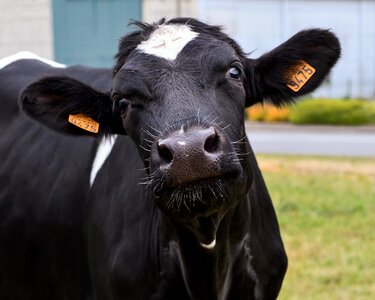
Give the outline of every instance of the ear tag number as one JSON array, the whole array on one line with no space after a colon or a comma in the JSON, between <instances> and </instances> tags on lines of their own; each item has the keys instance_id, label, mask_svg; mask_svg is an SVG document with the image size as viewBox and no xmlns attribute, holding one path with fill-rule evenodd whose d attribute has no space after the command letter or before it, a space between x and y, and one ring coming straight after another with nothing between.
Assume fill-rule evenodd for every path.
<instances>
[{"instance_id":1,"label":"ear tag number","mask_svg":"<svg viewBox=\"0 0 375 300\"><path fill-rule=\"evenodd\" d=\"M75 115L69 115L68 122L84 130L94 133L98 133L99 131L99 123L94 120L91 118L83 114L79 114Z\"/></svg>"},{"instance_id":2,"label":"ear tag number","mask_svg":"<svg viewBox=\"0 0 375 300\"><path fill-rule=\"evenodd\" d=\"M287 86L295 92L299 91L313 75L315 72L315 68L314 68L306 62L301 60L300 64L297 65L292 68L291 69L288 74L289 80Z\"/></svg>"}]
</instances>

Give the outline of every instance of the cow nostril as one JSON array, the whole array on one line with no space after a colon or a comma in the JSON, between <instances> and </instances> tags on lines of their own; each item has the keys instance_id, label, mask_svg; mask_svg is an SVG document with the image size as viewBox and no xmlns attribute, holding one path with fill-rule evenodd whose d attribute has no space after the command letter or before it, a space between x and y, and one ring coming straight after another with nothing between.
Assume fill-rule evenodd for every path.
<instances>
[{"instance_id":1,"label":"cow nostril","mask_svg":"<svg viewBox=\"0 0 375 300\"><path fill-rule=\"evenodd\" d=\"M206 140L204 146L204 150L207 152L212 153L216 151L219 147L220 142L219 135L215 132L209 136Z\"/></svg>"},{"instance_id":2,"label":"cow nostril","mask_svg":"<svg viewBox=\"0 0 375 300\"><path fill-rule=\"evenodd\" d=\"M24 96L24 98L22 100L23 103L28 104L32 104L32 103L31 99L27 96Z\"/></svg>"},{"instance_id":3,"label":"cow nostril","mask_svg":"<svg viewBox=\"0 0 375 300\"><path fill-rule=\"evenodd\" d=\"M160 157L163 162L169 164L173 159L173 155L171 151L170 150L167 145L163 144L159 144L158 147L158 152Z\"/></svg>"}]
</instances>

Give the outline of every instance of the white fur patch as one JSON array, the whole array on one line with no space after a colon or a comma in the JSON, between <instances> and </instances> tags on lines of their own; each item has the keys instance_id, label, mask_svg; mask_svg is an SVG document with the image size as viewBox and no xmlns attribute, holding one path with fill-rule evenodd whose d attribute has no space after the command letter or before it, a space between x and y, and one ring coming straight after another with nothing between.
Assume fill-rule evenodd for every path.
<instances>
[{"instance_id":1,"label":"white fur patch","mask_svg":"<svg viewBox=\"0 0 375 300\"><path fill-rule=\"evenodd\" d=\"M35 59L43 62L57 68L64 68L67 66L66 65L55 62L54 61L43 58L31 52L26 51L22 51L10 56L0 59L0 69L1 69L14 62L19 60L26 59Z\"/></svg>"},{"instance_id":2,"label":"white fur patch","mask_svg":"<svg viewBox=\"0 0 375 300\"><path fill-rule=\"evenodd\" d=\"M92 186L97 175L97 174L110 154L112 150L116 140L117 136L112 136L108 138L103 138L100 143L97 150L93 163L90 175L90 186Z\"/></svg>"},{"instance_id":3,"label":"white fur patch","mask_svg":"<svg viewBox=\"0 0 375 300\"><path fill-rule=\"evenodd\" d=\"M170 60L174 61L185 45L197 37L200 34L195 32L187 25L175 24L170 24L168 25L161 25L152 33L148 39L140 43L137 47L137 49L144 53L150 54Z\"/></svg>"}]
</instances>

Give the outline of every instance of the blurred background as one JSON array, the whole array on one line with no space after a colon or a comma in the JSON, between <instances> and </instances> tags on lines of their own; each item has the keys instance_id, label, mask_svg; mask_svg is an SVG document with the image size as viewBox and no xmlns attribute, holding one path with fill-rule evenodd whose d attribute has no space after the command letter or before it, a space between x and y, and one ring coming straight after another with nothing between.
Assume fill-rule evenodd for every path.
<instances>
[{"instance_id":1,"label":"blurred background","mask_svg":"<svg viewBox=\"0 0 375 300\"><path fill-rule=\"evenodd\" d=\"M65 64L82 64L111 68L119 39L134 28L126 26L131 19L154 22L163 17L171 18L180 16L197 18L214 25L222 25L225 32L238 41L245 51L255 58L272 49L300 30L313 27L328 28L335 32L342 43L342 57L328 78L318 90L293 106L277 109L268 104L247 109L246 129L276 208L284 241L290 261L287 275L279 299L375 299L375 100L375 0L14 0L0 0L0 57L27 50Z\"/></svg>"},{"instance_id":2,"label":"blurred background","mask_svg":"<svg viewBox=\"0 0 375 300\"><path fill-rule=\"evenodd\" d=\"M88 64L94 66L112 66L113 58L119 38L132 29L126 26L130 19L154 22L163 17L191 16L212 24L223 25L225 32L234 37L247 52L253 52L251 57L256 57L280 44L299 30L314 27L331 28L338 36L342 44L343 52L342 58L324 85L315 96L375 98L375 1L369 0L206 0L0 0L0 57L12 54L17 51L27 49L41 56L54 59L61 63L74 64Z\"/></svg>"}]
</instances>

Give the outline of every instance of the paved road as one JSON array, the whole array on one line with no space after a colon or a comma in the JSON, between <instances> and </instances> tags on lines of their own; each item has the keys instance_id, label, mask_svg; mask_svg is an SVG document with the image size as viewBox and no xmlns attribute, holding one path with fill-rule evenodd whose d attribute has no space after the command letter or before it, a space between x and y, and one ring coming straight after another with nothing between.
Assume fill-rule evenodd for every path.
<instances>
[{"instance_id":1,"label":"paved road","mask_svg":"<svg viewBox=\"0 0 375 300\"><path fill-rule=\"evenodd\" d=\"M286 124L275 124L273 125L253 123L246 123L246 131L253 148L256 153L273 153L311 155L342 156L365 157L375 157L375 126L346 127L332 126L297 126Z\"/></svg>"}]
</instances>

